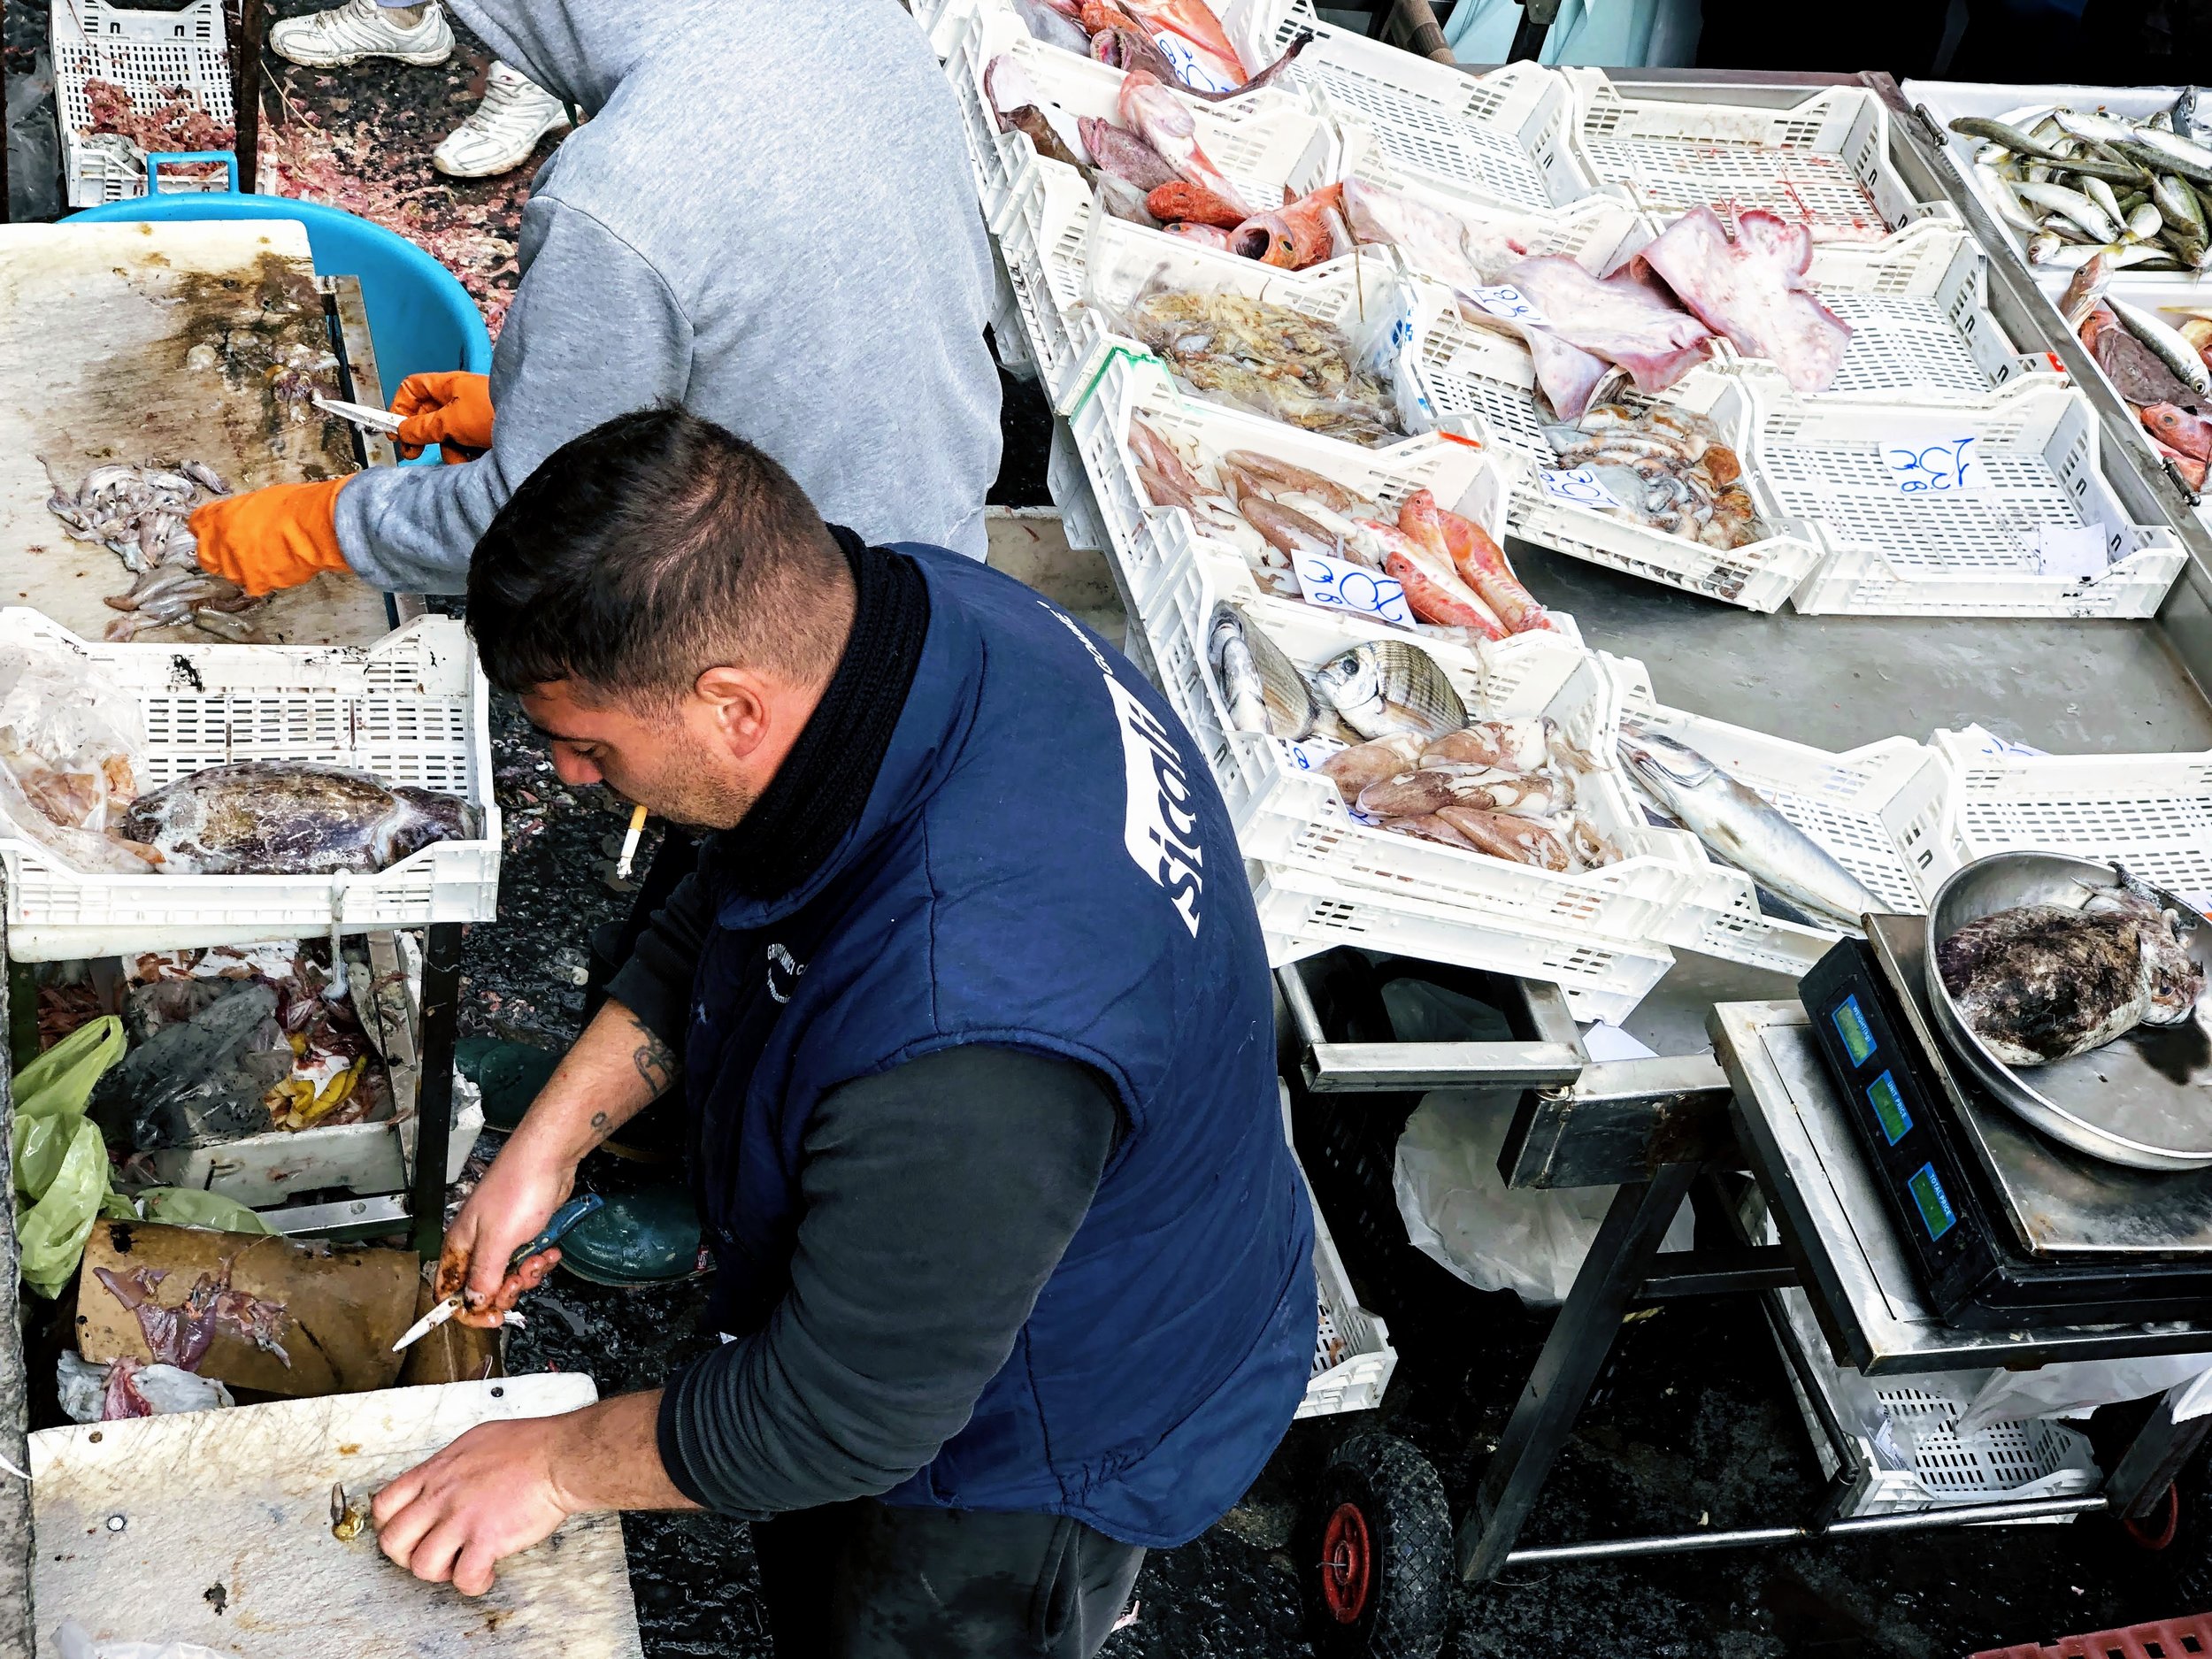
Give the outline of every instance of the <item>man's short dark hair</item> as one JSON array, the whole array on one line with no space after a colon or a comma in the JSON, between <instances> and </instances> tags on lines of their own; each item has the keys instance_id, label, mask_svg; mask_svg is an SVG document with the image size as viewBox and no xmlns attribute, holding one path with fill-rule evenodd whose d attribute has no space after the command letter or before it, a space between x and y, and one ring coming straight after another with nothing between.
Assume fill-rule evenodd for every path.
<instances>
[{"instance_id":1,"label":"man's short dark hair","mask_svg":"<svg viewBox=\"0 0 2212 1659\"><path fill-rule=\"evenodd\" d=\"M467 590L467 617L488 679L508 691L573 680L614 699L670 705L684 697L704 669L725 664L760 668L803 683L833 669L849 618L849 572L841 551L804 493L774 459L733 433L679 409L659 408L619 415L564 445L537 467L501 510L473 552Z\"/></svg>"}]
</instances>

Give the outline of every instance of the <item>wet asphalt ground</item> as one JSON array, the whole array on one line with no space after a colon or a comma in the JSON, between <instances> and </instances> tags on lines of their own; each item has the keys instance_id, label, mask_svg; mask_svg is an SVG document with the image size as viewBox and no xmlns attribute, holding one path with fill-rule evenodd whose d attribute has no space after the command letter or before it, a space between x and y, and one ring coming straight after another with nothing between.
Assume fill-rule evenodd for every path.
<instances>
[{"instance_id":1,"label":"wet asphalt ground","mask_svg":"<svg viewBox=\"0 0 2212 1659\"><path fill-rule=\"evenodd\" d=\"M1448 1655L1609 1655L1748 1659L1946 1656L2212 1607L2202 1532L2153 1555L2096 1521L1509 1573L1502 1582L1454 1590ZM1380 1411L1297 1425L1245 1503L1196 1542L1149 1556L1138 1586L1139 1620L1107 1642L1111 1659L1237 1659L1305 1655L1295 1521L1331 1449L1343 1436L1378 1427L1407 1438L1435 1464L1455 1516L1466 1514L1486 1456L1537 1355L1548 1321L1506 1295L1471 1292L1404 1244L1390 1208L1386 1156L1364 1180L1330 1170L1302 1124L1302 1148L1364 1304L1386 1316L1401 1363ZM1629 1324L1524 1539L1526 1543L1776 1523L1809 1515L1821 1493L1820 1474L1756 1304L1741 1300L1671 1304ZM530 170L471 185L439 180L426 155L480 90L488 55L465 35L457 58L435 71L371 64L339 75L276 65L265 107L263 188L317 196L394 225L444 257L496 321L513 283L512 240ZM500 701L495 744L508 833L499 922L471 928L465 949L464 1029L558 1048L574 1034L585 996L579 980L590 927L624 914L629 900L606 885L604 841L622 830L626 812L601 790L565 790L510 701ZM649 1659L753 1659L771 1653L744 1526L709 1517L630 1516L625 1521L634 1589ZM710 1341L696 1330L697 1284L622 1293L561 1276L534 1301L532 1325L511 1343L511 1370L580 1370L607 1393L649 1386ZM1033 394L1010 389L1006 472L993 499L1018 505L1042 499L1043 409ZM46 8L7 0L9 69L19 77L31 67ZM586 1183L617 1187L639 1173L601 1156L587 1166ZM313 9L315 0L282 0L281 13Z\"/></svg>"}]
</instances>

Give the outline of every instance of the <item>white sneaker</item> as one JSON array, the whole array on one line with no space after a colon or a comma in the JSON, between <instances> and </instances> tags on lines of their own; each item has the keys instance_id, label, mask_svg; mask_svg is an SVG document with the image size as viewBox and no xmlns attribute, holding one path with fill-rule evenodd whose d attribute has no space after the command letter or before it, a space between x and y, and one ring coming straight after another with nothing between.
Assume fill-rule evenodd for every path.
<instances>
[{"instance_id":1,"label":"white sneaker","mask_svg":"<svg viewBox=\"0 0 2212 1659\"><path fill-rule=\"evenodd\" d=\"M488 71L485 93L477 108L433 151L433 164L439 172L457 178L481 178L510 171L528 159L542 135L572 122L567 105L505 64L495 61Z\"/></svg>"},{"instance_id":2,"label":"white sneaker","mask_svg":"<svg viewBox=\"0 0 2212 1659\"><path fill-rule=\"evenodd\" d=\"M344 0L343 4L274 23L266 36L270 48L285 59L305 67L347 66L371 57L390 58L412 65L433 65L443 63L454 50L455 38L442 6L433 0L412 27L402 24L397 12L370 0Z\"/></svg>"}]
</instances>

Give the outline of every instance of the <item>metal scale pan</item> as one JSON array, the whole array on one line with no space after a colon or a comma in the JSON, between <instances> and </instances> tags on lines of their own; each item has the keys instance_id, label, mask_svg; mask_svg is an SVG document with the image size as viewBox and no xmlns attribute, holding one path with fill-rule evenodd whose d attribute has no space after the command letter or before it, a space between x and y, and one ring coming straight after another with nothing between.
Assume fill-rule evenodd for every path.
<instances>
[{"instance_id":1,"label":"metal scale pan","mask_svg":"<svg viewBox=\"0 0 2212 1659\"><path fill-rule=\"evenodd\" d=\"M2123 885L2120 867L2055 854L2009 851L1978 860L1955 872L1938 890L1926 919L1926 989L1942 1038L1993 1095L2045 1133L2093 1157L2137 1169L2172 1171L2212 1166L2212 1039L2201 1005L2196 1019L2170 1027L2141 1026L2098 1049L2024 1072L1997 1058L1966 1025L1942 983L1937 964L1937 944L1971 921L2016 906L2039 903L2078 910L2093 891ZM2185 947L2200 969L2212 969L2212 926L2183 902L2161 893L2183 920Z\"/></svg>"}]
</instances>

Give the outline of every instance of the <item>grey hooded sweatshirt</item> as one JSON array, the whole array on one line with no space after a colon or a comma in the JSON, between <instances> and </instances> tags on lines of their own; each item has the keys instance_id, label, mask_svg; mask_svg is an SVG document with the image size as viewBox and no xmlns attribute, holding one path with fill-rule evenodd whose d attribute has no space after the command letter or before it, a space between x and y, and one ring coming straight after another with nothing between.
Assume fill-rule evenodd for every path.
<instances>
[{"instance_id":1,"label":"grey hooded sweatshirt","mask_svg":"<svg viewBox=\"0 0 2212 1659\"><path fill-rule=\"evenodd\" d=\"M895 0L448 0L499 58L591 114L539 173L520 225L520 283L493 357L494 448L469 465L373 469L347 483L335 507L341 548L358 574L389 591L462 591L472 548L516 487L556 448L617 414L670 401L753 441L787 468L823 513L873 542L913 540L983 556L983 503L999 461L998 380L982 334L995 280L953 97L922 32Z\"/></svg>"}]
</instances>

